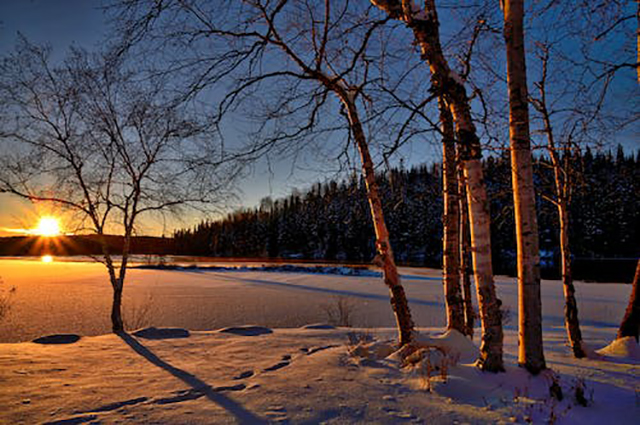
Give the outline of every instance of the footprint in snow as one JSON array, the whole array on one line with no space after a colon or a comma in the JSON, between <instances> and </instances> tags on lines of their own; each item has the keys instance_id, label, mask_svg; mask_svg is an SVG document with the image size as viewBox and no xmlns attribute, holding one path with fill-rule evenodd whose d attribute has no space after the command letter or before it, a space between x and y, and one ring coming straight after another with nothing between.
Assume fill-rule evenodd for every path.
<instances>
[{"instance_id":1,"label":"footprint in snow","mask_svg":"<svg viewBox=\"0 0 640 425\"><path fill-rule=\"evenodd\" d=\"M288 354L284 355L283 354L281 361L272 366L263 369L263 372L269 372L281 369L287 366L291 363L292 356Z\"/></svg>"},{"instance_id":2,"label":"footprint in snow","mask_svg":"<svg viewBox=\"0 0 640 425\"><path fill-rule=\"evenodd\" d=\"M413 414L409 412L402 412L392 407L385 407L387 406L380 408L384 411L390 416L396 419L409 421L413 421L417 419L417 417Z\"/></svg>"},{"instance_id":3,"label":"footprint in snow","mask_svg":"<svg viewBox=\"0 0 640 425\"><path fill-rule=\"evenodd\" d=\"M148 328L141 329L133 333L134 336L141 338L153 340L170 339L188 338L190 336L190 332L188 330L181 328L162 328L150 327Z\"/></svg>"},{"instance_id":4,"label":"footprint in snow","mask_svg":"<svg viewBox=\"0 0 640 425\"><path fill-rule=\"evenodd\" d=\"M254 371L252 370L248 370L241 373L232 379L236 380L239 380L248 378L254 375Z\"/></svg>"},{"instance_id":5,"label":"footprint in snow","mask_svg":"<svg viewBox=\"0 0 640 425\"><path fill-rule=\"evenodd\" d=\"M273 406L269 407L265 413L269 420L269 422L284 423L288 423L289 421L287 414L286 408L283 406Z\"/></svg>"},{"instance_id":6,"label":"footprint in snow","mask_svg":"<svg viewBox=\"0 0 640 425\"><path fill-rule=\"evenodd\" d=\"M99 417L96 415L85 415L83 416L77 416L70 418L46 422L42 425L73 425L85 423L93 421Z\"/></svg>"},{"instance_id":7,"label":"footprint in snow","mask_svg":"<svg viewBox=\"0 0 640 425\"><path fill-rule=\"evenodd\" d=\"M80 340L81 337L79 335L71 334L57 334L53 335L50 335L37 338L32 341L34 343L50 345L51 344L72 344Z\"/></svg>"},{"instance_id":8,"label":"footprint in snow","mask_svg":"<svg viewBox=\"0 0 640 425\"><path fill-rule=\"evenodd\" d=\"M113 411L125 406L130 406L146 402L148 399L148 397L140 397L137 398L111 403L101 406L100 407L83 412L76 412L79 413L93 413L108 412Z\"/></svg>"},{"instance_id":9,"label":"footprint in snow","mask_svg":"<svg viewBox=\"0 0 640 425\"><path fill-rule=\"evenodd\" d=\"M290 363L290 361L282 361L278 363L277 363L274 365L263 369L263 372L269 372L281 369L289 365Z\"/></svg>"}]
</instances>

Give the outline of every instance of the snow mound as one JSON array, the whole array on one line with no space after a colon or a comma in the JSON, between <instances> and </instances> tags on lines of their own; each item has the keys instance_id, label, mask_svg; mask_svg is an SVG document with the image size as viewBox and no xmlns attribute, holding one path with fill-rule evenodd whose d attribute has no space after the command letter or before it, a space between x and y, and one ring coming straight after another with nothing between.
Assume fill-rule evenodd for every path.
<instances>
[{"instance_id":1,"label":"snow mound","mask_svg":"<svg viewBox=\"0 0 640 425\"><path fill-rule=\"evenodd\" d=\"M245 336L257 336L265 334L270 334L273 332L272 329L264 327L248 325L248 326L233 327L229 327L221 329L217 332L224 333L228 333L236 335Z\"/></svg>"},{"instance_id":2,"label":"snow mound","mask_svg":"<svg viewBox=\"0 0 640 425\"><path fill-rule=\"evenodd\" d=\"M634 337L623 337L615 340L607 346L601 349L596 351L598 354L610 357L631 359L640 361L640 346Z\"/></svg>"},{"instance_id":3,"label":"snow mound","mask_svg":"<svg viewBox=\"0 0 640 425\"><path fill-rule=\"evenodd\" d=\"M416 338L416 344L419 346L436 347L441 349L450 355L458 358L461 363L472 363L477 360L479 353L478 347L468 338L458 331L453 329L450 329L443 334L434 336L419 334Z\"/></svg>"},{"instance_id":4,"label":"snow mound","mask_svg":"<svg viewBox=\"0 0 640 425\"><path fill-rule=\"evenodd\" d=\"M393 341L372 341L364 340L348 348L348 353L351 357L372 360L381 360L386 358L391 355L396 351L396 347L394 346Z\"/></svg>"},{"instance_id":5,"label":"snow mound","mask_svg":"<svg viewBox=\"0 0 640 425\"><path fill-rule=\"evenodd\" d=\"M151 327L147 328L141 329L133 333L134 336L146 339L150 339L155 340L164 339L187 338L190 336L190 332L188 330L181 328L162 328Z\"/></svg>"},{"instance_id":6,"label":"snow mound","mask_svg":"<svg viewBox=\"0 0 640 425\"><path fill-rule=\"evenodd\" d=\"M336 327L332 325L324 323L318 323L314 324L309 324L302 327L302 329L317 330L331 330L336 329Z\"/></svg>"},{"instance_id":7,"label":"snow mound","mask_svg":"<svg viewBox=\"0 0 640 425\"><path fill-rule=\"evenodd\" d=\"M32 341L33 343L44 344L71 344L77 342L81 337L75 334L53 334L55 335L50 335L37 338Z\"/></svg>"}]
</instances>

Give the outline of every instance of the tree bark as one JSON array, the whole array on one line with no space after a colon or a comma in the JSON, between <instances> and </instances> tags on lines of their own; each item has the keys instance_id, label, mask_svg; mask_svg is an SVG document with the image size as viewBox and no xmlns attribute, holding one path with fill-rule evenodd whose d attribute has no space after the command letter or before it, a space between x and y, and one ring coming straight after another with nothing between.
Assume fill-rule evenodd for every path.
<instances>
[{"instance_id":1,"label":"tree bark","mask_svg":"<svg viewBox=\"0 0 640 425\"><path fill-rule=\"evenodd\" d=\"M503 343L502 314L500 308L502 303L496 295L491 261L490 224L489 207L483 180L481 160L479 158L465 160L464 171L467 184L467 202L469 206L471 248L478 303L482 329L479 365L483 370L495 372L504 371L502 355Z\"/></svg>"},{"instance_id":2,"label":"tree bark","mask_svg":"<svg viewBox=\"0 0 640 425\"><path fill-rule=\"evenodd\" d=\"M440 119L443 136L443 152L442 171L444 204L443 221L443 282L446 306L447 320L447 329L455 329L463 334L467 334L464 318L464 307L460 284L460 237L459 233L460 219L458 183L456 164L456 155L453 119L444 99L440 96L439 101Z\"/></svg>"},{"instance_id":3,"label":"tree bark","mask_svg":"<svg viewBox=\"0 0 640 425\"><path fill-rule=\"evenodd\" d=\"M113 292L111 315L112 329L113 334L114 333L124 332L124 324L122 316L122 303L123 281L116 274L116 269L114 265L112 257L108 249L108 246L101 229L100 229L98 234L106 266Z\"/></svg>"},{"instance_id":4,"label":"tree bark","mask_svg":"<svg viewBox=\"0 0 640 425\"><path fill-rule=\"evenodd\" d=\"M124 323L122 317L122 301L123 285L118 282L114 285L113 296L112 309L111 313L112 329L113 333L119 333L124 331Z\"/></svg>"},{"instance_id":5,"label":"tree bark","mask_svg":"<svg viewBox=\"0 0 640 425\"><path fill-rule=\"evenodd\" d=\"M565 199L560 199L557 206L558 210L560 225L560 242L563 289L565 300L565 306L564 310L565 316L565 325L570 345L576 358L583 358L587 355L584 350L582 336L579 323L578 309L575 294L575 288L573 282L571 266L571 257L569 239L569 216L567 203Z\"/></svg>"},{"instance_id":6,"label":"tree bark","mask_svg":"<svg viewBox=\"0 0 640 425\"><path fill-rule=\"evenodd\" d=\"M395 0L372 0L373 4L388 13L390 17L402 20L412 29L416 43L420 46L422 56L430 67L433 89L443 95L449 106L457 129L456 134L460 149L467 186L467 195L469 206L472 253L479 308L482 327L482 340L477 365L484 371L499 372L504 370L502 354L503 350L503 334L500 308L501 302L496 296L491 259L490 218L481 160L481 148L471 116L469 102L463 82L459 76L451 70L443 54L440 42L438 18L434 0L425 0L425 11L420 11L413 7L414 2Z\"/></svg>"},{"instance_id":7,"label":"tree bark","mask_svg":"<svg viewBox=\"0 0 640 425\"><path fill-rule=\"evenodd\" d=\"M363 172L365 179L368 200L376 237L376 248L383 272L384 282L390 290L390 301L397 325L399 336L399 345L403 346L412 342L414 335L414 325L405 292L400 280L389 239L389 235L385 220L374 169L368 146L356 106L349 95L345 90L338 90L338 94L347 111L350 127L361 158Z\"/></svg>"},{"instance_id":8,"label":"tree bark","mask_svg":"<svg viewBox=\"0 0 640 425\"><path fill-rule=\"evenodd\" d=\"M510 132L512 179L516 228L518 276L519 350L518 363L535 375L546 367L543 350L540 284L540 267L538 235L529 130L528 101L523 25L524 0L504 0L504 33L507 55L507 74L510 114Z\"/></svg>"},{"instance_id":9,"label":"tree bark","mask_svg":"<svg viewBox=\"0 0 640 425\"><path fill-rule=\"evenodd\" d=\"M471 273L470 260L471 256L469 238L469 228L468 205L466 199L466 183L464 177L463 170L460 166L458 170L459 178L459 184L460 224L460 229L459 233L460 239L459 243L460 247L460 271L464 298L465 324L466 334L472 339L474 334L475 314L471 294Z\"/></svg>"},{"instance_id":10,"label":"tree bark","mask_svg":"<svg viewBox=\"0 0 640 425\"><path fill-rule=\"evenodd\" d=\"M638 342L640 331L640 296L638 287L640 284L640 260L639 258L637 265L632 285L632 290L626 311L617 334L617 338L630 337L634 337Z\"/></svg>"}]
</instances>

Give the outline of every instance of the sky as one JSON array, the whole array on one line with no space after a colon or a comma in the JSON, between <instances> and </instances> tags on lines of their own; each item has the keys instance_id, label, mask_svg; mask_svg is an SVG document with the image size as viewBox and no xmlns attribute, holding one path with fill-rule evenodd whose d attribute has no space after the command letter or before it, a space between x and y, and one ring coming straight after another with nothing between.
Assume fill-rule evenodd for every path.
<instances>
[{"instance_id":1,"label":"sky","mask_svg":"<svg viewBox=\"0 0 640 425\"><path fill-rule=\"evenodd\" d=\"M90 49L100 43L109 31L103 11L99 8L104 3L100 0L0 0L0 56L12 50L19 32L26 36L30 41L38 43L48 43L52 46L54 59L61 59L70 45L74 45ZM293 188L304 189L314 182L335 176L336 164L332 164L327 160L320 161L312 157L311 162L302 158L294 164L291 160L274 157L268 162L264 160L248 168L243 179L238 184L238 198L231 207L243 206L248 207L257 205L261 198L268 196L275 198L289 194ZM56 213L42 206L34 206L6 195L0 195L0 235L16 234L6 229L25 229L36 226L39 215ZM180 222L172 221L161 223L146 223L141 230L143 234L170 234L174 228L189 227L200 221L201 217L196 215L187 215ZM440 148L426 143L410 146L410 151L405 152L405 156L420 159L407 162L408 166L418 163L439 160ZM625 146L632 149L637 148L637 143L633 139L638 133L634 133L629 137L625 136L625 140L621 140ZM357 161L353 168L357 168Z\"/></svg>"},{"instance_id":2,"label":"sky","mask_svg":"<svg viewBox=\"0 0 640 425\"><path fill-rule=\"evenodd\" d=\"M52 46L54 59L62 59L68 47L73 45L90 49L101 42L108 30L108 26L100 6L103 3L99 0L0 0L0 56L13 50L19 32L35 43L47 43ZM262 198L268 196L275 198L288 195L293 188L305 188L315 181L321 180L331 166L326 164L306 164L302 161L295 162L273 158L270 162L262 161L247 169L244 178L238 184L238 198L229 208L244 206L249 207L257 205ZM18 234L11 229L27 229L36 226L38 217L44 214L55 214L55 212L41 206L37 207L6 194L0 194L0 236L5 236ZM155 235L170 234L173 229L197 224L202 217L194 215L190 215L179 221L159 222L155 223L147 222L141 229L142 233Z\"/></svg>"},{"instance_id":3,"label":"sky","mask_svg":"<svg viewBox=\"0 0 640 425\"><path fill-rule=\"evenodd\" d=\"M54 50L53 54L57 57L63 56L67 46L74 45L90 48L102 38L106 29L101 11L97 9L101 2L90 0L1 0L0 5L0 56L13 50L18 34L21 33L33 42L42 43L50 43ZM0 236L14 235L18 233L6 229L28 229L37 225L38 216L53 213L42 206L37 207L6 194L0 194Z\"/></svg>"}]
</instances>

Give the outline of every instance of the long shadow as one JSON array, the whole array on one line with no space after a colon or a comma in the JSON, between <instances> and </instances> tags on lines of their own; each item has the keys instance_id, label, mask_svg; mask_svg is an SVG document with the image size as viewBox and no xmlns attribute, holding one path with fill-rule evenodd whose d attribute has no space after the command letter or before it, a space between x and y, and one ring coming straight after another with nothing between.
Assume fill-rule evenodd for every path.
<instances>
[{"instance_id":1,"label":"long shadow","mask_svg":"<svg viewBox=\"0 0 640 425\"><path fill-rule=\"evenodd\" d=\"M195 391L202 394L210 400L234 415L239 422L245 424L266 424L266 421L255 415L233 400L218 392L209 385L194 375L171 365L160 358L130 335L126 333L119 333L118 336L138 354L156 366L165 370L191 387Z\"/></svg>"},{"instance_id":2,"label":"long shadow","mask_svg":"<svg viewBox=\"0 0 640 425\"><path fill-rule=\"evenodd\" d=\"M255 279L251 279L239 277L231 277L223 275L219 275L220 278L231 280L237 280L258 285L264 285L281 287L286 288L325 293L334 295L347 296L382 301L389 301L389 297L385 295L372 294L359 292L355 291L316 287L307 285ZM410 304L434 307L441 307L445 304L435 301L429 301L409 298L409 302Z\"/></svg>"},{"instance_id":3,"label":"long shadow","mask_svg":"<svg viewBox=\"0 0 640 425\"><path fill-rule=\"evenodd\" d=\"M400 275L401 279L404 280L410 280L431 281L442 281L442 278L438 277L421 276L417 275Z\"/></svg>"}]
</instances>

